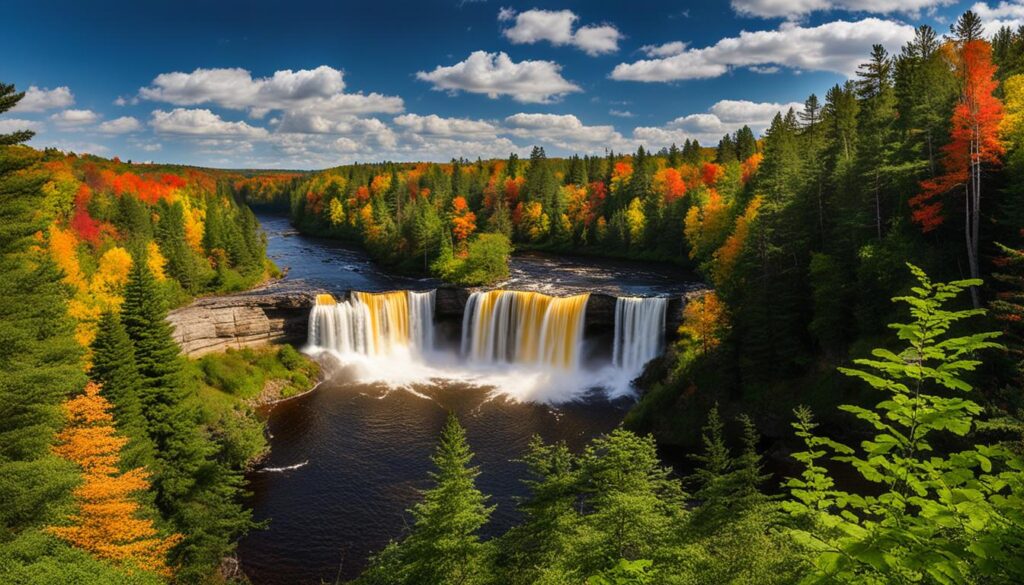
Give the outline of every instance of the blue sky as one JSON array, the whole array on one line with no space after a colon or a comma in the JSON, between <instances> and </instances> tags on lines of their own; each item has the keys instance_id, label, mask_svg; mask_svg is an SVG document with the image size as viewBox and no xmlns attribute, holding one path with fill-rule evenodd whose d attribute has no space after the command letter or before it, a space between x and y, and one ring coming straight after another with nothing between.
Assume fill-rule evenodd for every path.
<instances>
[{"instance_id":1,"label":"blue sky","mask_svg":"<svg viewBox=\"0 0 1024 585\"><path fill-rule=\"evenodd\" d=\"M0 131L29 126L38 133L32 144L131 159L238 168L321 168L354 161L421 160L506 156L539 144L555 155L631 150L640 144L656 149L692 137L712 146L723 133L747 124L760 133L774 113L851 76L874 42L896 51L921 23L946 33L950 21L969 7L980 13L989 31L1003 24L1024 24L1024 0L970 3L947 0L723 0L719 2L578 1L513 3L496 0L427 0L416 2L235 2L67 2L37 0L9 4L0 25L1 80L31 91L23 106L0 119Z\"/></svg>"}]
</instances>

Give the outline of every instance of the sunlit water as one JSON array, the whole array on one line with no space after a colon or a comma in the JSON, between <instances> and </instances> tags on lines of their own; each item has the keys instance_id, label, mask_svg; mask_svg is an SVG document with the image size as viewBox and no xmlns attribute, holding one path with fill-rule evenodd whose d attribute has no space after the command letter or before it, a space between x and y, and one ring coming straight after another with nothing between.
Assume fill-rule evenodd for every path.
<instances>
[{"instance_id":1,"label":"sunlit water","mask_svg":"<svg viewBox=\"0 0 1024 585\"><path fill-rule=\"evenodd\" d=\"M617 426L633 400L606 388L628 388L620 368L591 364L572 370L516 364L476 363L462 359L459 349L442 341L425 355L404 354L400 350L377 355L319 353L330 375L313 393L277 405L269 414L272 453L261 469L249 475L255 519L270 521L268 529L253 532L240 543L239 553L245 572L255 584L318 583L354 577L365 565L368 556L402 534L410 519L405 511L417 499L417 490L428 486L429 457L447 412L453 410L464 424L481 473L478 485L498 506L484 533L488 537L502 533L516 518L514 497L523 495L523 466L515 462L535 433L550 441L564 440L577 451L590 439ZM323 288L340 294L345 291L428 290L438 285L433 280L396 277L377 269L359 249L298 235L282 217L262 216L261 220L269 236L268 253L289 274L282 286ZM647 295L677 293L692 286L683 275L622 263L571 261L565 267L542 255L514 261L511 288L566 294L599 290L616 294ZM584 363L591 348L583 341L579 352Z\"/></svg>"}]
</instances>

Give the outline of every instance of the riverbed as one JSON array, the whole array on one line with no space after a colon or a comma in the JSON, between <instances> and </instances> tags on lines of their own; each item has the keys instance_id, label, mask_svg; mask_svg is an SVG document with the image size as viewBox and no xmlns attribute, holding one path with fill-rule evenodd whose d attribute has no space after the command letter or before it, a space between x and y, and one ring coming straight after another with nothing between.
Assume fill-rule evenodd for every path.
<instances>
[{"instance_id":1,"label":"riverbed","mask_svg":"<svg viewBox=\"0 0 1024 585\"><path fill-rule=\"evenodd\" d=\"M577 452L592 438L618 426L632 402L630 398L610 399L597 391L573 402L554 405L512 401L486 387L455 379L435 379L401 387L355 381L341 368L311 393L275 406L268 414L271 454L261 468L249 474L252 507L257 521L269 521L267 529L253 531L238 544L242 568L254 584L317 584L355 577L364 568L370 555L403 534L411 519L406 511L417 499L419 491L429 487L430 454L448 411L456 413L464 426L480 472L478 485L497 507L483 536L499 535L516 520L515 497L525 495L523 465L515 461L535 434L549 441L564 441ZM313 287L336 291L428 290L438 285L437 281L392 275L381 270L357 247L297 234L283 216L259 216L268 237L268 254L288 275L278 286ZM678 268L581 259L559 259L533 254L514 257L508 288L565 294L598 290L617 294L657 295L680 294L698 285Z\"/></svg>"}]
</instances>

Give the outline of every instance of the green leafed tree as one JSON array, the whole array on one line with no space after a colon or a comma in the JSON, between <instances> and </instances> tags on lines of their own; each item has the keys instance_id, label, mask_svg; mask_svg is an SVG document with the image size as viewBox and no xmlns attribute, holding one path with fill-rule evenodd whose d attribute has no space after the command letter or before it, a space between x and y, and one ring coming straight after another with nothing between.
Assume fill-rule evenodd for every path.
<instances>
[{"instance_id":1,"label":"green leafed tree","mask_svg":"<svg viewBox=\"0 0 1024 585\"><path fill-rule=\"evenodd\" d=\"M867 425L872 434L856 448L816 435L806 412L799 413L796 429L808 448L795 457L806 466L803 475L788 482L793 498L785 507L805 523L807 528L793 531L794 538L812 555L814 569L807 582L854 583L975 583L982 574L986 583L1020 583L1024 576L1024 532L1021 528L1024 462L1001 446L969 445L981 407L966 396L973 388L965 378L980 365L977 352L998 347L995 333L952 334L961 321L984 314L982 310L950 310L945 307L966 288L981 284L976 279L935 284L918 268L910 266L918 282L910 295L893 299L910 307L911 321L891 325L903 347L897 351L875 348L871 358L854 360L857 367L841 368L842 373L857 378L884 394L874 409L851 405L840 407ZM875 488L861 492L841 490L821 461L827 456L852 468ZM942 443L962 446L962 450L938 450Z\"/></svg>"}]
</instances>

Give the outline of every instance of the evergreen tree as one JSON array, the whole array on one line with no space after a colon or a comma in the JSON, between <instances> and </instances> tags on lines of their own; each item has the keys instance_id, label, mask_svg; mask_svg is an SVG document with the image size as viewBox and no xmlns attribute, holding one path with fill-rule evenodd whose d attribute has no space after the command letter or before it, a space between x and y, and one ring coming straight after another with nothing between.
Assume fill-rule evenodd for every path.
<instances>
[{"instance_id":1,"label":"evergreen tree","mask_svg":"<svg viewBox=\"0 0 1024 585\"><path fill-rule=\"evenodd\" d=\"M734 141L736 145L737 156L741 161L745 160L757 153L757 143L753 133L749 126L745 125L737 131Z\"/></svg>"},{"instance_id":2,"label":"evergreen tree","mask_svg":"<svg viewBox=\"0 0 1024 585\"><path fill-rule=\"evenodd\" d=\"M124 455L125 463L130 467L148 465L154 458L153 449L147 431L147 424L142 412L141 394L142 390L142 381L136 368L134 347L117 314L107 310L101 315L96 336L91 346L92 364L89 370L89 378L101 386L101 394L112 404L116 428L130 439Z\"/></svg>"},{"instance_id":3,"label":"evergreen tree","mask_svg":"<svg viewBox=\"0 0 1024 585\"><path fill-rule=\"evenodd\" d=\"M434 486L422 493L422 500L410 510L414 523L408 536L398 544L390 546L376 559L362 581L370 583L456 585L488 582L488 546L481 542L478 534L494 509L486 504L487 498L474 485L480 471L469 463L473 456L466 441L465 431L451 412L441 432L440 440L432 458L435 469L430 475Z\"/></svg>"},{"instance_id":4,"label":"evergreen tree","mask_svg":"<svg viewBox=\"0 0 1024 585\"><path fill-rule=\"evenodd\" d=\"M892 60L882 45L874 45L870 60L858 68L857 95L861 102L859 129L862 145L858 150L858 167L873 209L875 231L878 239L883 237L884 216L890 211L883 199L883 191L887 184L886 173L894 147L891 133L897 116L895 96L892 81Z\"/></svg>"},{"instance_id":5,"label":"evergreen tree","mask_svg":"<svg viewBox=\"0 0 1024 585\"><path fill-rule=\"evenodd\" d=\"M133 264L125 290L120 319L133 344L136 364L141 378L142 404L148 434L156 452L153 487L156 491L156 503L163 515L171 521L184 538L171 554L182 580L196 580L205 575L232 549L234 541L252 525L250 513L237 502L243 480L238 472L226 469L214 459L218 448L201 433L199 415L182 375L182 359L171 335L171 326L166 320L166 307L146 262L138 258Z\"/></svg>"},{"instance_id":6,"label":"evergreen tree","mask_svg":"<svg viewBox=\"0 0 1024 585\"><path fill-rule=\"evenodd\" d=\"M701 453L692 455L691 459L697 464L691 479L697 489L693 493L693 497L699 504L702 523L710 523L719 521L726 507L729 493L728 476L732 469L733 460L724 438L724 425L719 414L717 403L709 410L706 423L702 430L701 440L703 447Z\"/></svg>"},{"instance_id":7,"label":"evergreen tree","mask_svg":"<svg viewBox=\"0 0 1024 585\"><path fill-rule=\"evenodd\" d=\"M56 519L77 479L74 470L54 456L50 449L54 435L61 427L64 419L60 405L72 393L82 388L85 382L81 367L81 351L73 336L73 325L66 313L67 294L59 272L46 255L33 251L35 234L45 229L48 218L38 212L45 207L42 189L46 176L31 170L40 159L39 153L19 144L33 135L28 130L0 134L0 479L0 578L0 582L20 582L8 572L20 564L30 565L26 578L40 579L41 571L30 567L37 560L25 551L25 544L39 539L39 527ZM0 84L0 115L14 107L25 96L11 85ZM38 555L61 554L49 548ZM38 551L39 547L31 544L29 550Z\"/></svg>"}]
</instances>

